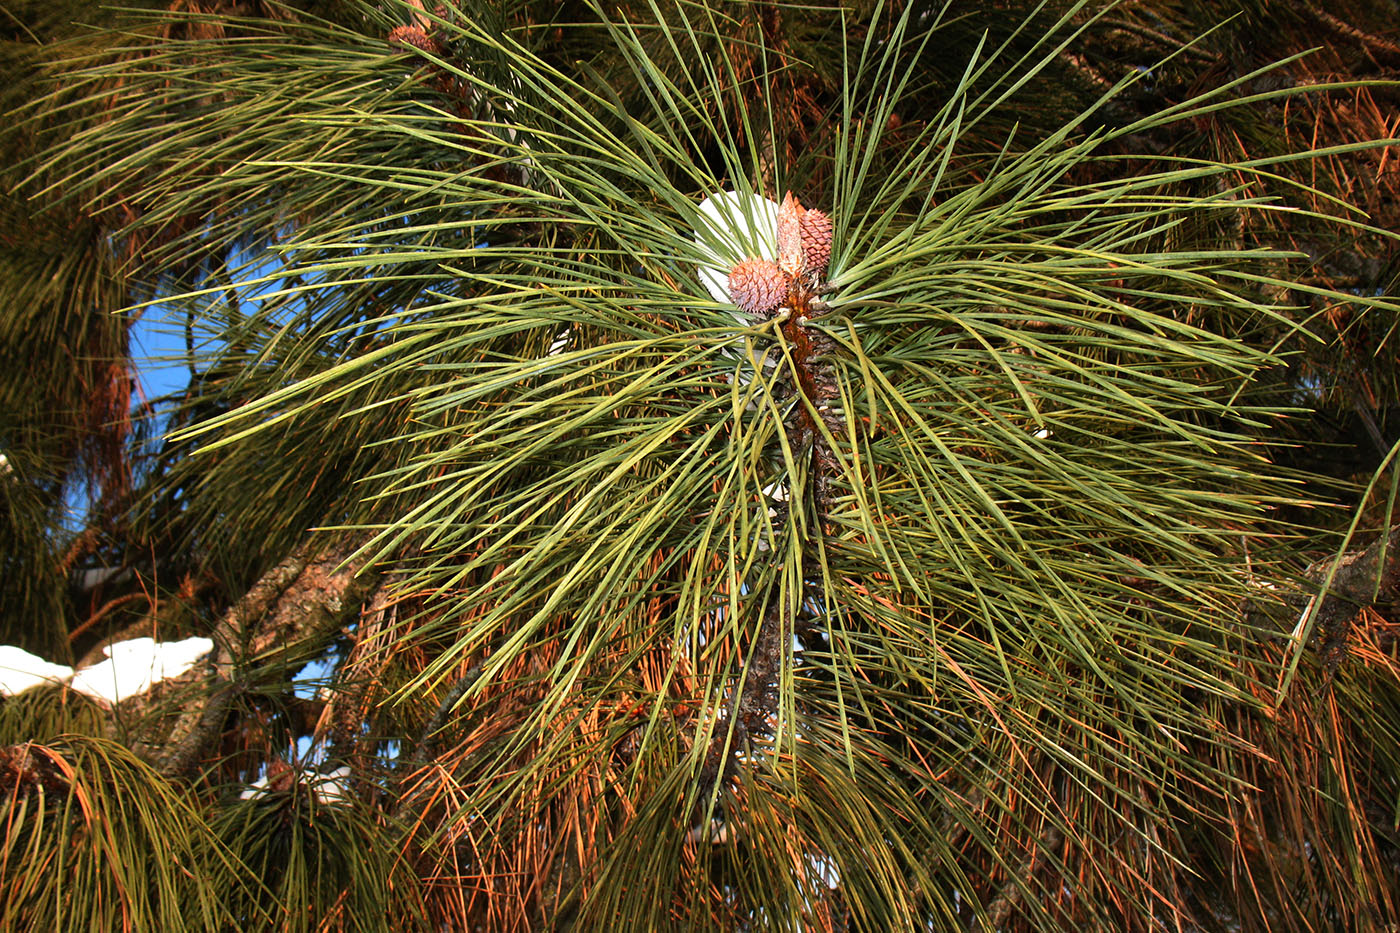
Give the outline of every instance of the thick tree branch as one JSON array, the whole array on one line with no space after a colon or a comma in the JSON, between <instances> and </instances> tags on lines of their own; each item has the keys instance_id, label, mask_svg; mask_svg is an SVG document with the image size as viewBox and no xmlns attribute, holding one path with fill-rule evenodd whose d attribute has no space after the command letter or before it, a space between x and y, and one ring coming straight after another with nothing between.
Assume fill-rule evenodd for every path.
<instances>
[{"instance_id":1,"label":"thick tree branch","mask_svg":"<svg viewBox=\"0 0 1400 933\"><path fill-rule=\"evenodd\" d=\"M215 650L189 677L208 680L208 689L179 716L165 741L153 756L168 775L190 771L224 728L232 702L248 672L282 666L290 655L303 655L330 637L347 614L356 610L378 582L378 574L365 572L362 561L346 562L356 547L343 539L317 554L310 540L266 573L223 618L214 633Z\"/></svg>"},{"instance_id":2,"label":"thick tree branch","mask_svg":"<svg viewBox=\"0 0 1400 933\"><path fill-rule=\"evenodd\" d=\"M1391 602L1400 597L1400 525L1396 525L1364 550L1344 553L1331 582L1330 591L1324 601L1323 610L1331 603L1350 603L1352 615L1361 607ZM1309 568L1308 577L1320 584L1325 581L1332 564L1331 559L1317 563Z\"/></svg>"},{"instance_id":3,"label":"thick tree branch","mask_svg":"<svg viewBox=\"0 0 1400 933\"><path fill-rule=\"evenodd\" d=\"M1382 615L1391 616L1395 604L1400 601L1400 525L1396 525L1364 550L1344 553L1332 573L1333 559L1321 561L1309 568L1307 577L1322 587L1331 572L1330 586L1316 607L1314 628L1322 655L1330 672L1340 663L1348 638L1361 611L1373 607L1384 607Z\"/></svg>"}]
</instances>

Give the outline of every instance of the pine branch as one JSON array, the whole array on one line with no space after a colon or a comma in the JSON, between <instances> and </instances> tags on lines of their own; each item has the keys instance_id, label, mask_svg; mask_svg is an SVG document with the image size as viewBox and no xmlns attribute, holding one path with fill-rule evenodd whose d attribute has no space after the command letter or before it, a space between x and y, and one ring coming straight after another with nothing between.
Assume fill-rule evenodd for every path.
<instances>
[{"instance_id":1,"label":"pine branch","mask_svg":"<svg viewBox=\"0 0 1400 933\"><path fill-rule=\"evenodd\" d=\"M779 209L776 235L779 258L776 263L762 261L740 264L766 277L765 287L752 290L756 293L770 292L781 296L777 311L791 386L798 397L783 425L789 448L809 455L815 535L825 534L830 504L830 484L841 468L828 439L845 433L844 419L831 408L837 392L830 354L835 350L835 342L808 324L817 311L816 296L826 291L825 273L830 245L830 222L822 212L805 210L789 191ZM798 542L795 568L787 568L803 592L793 601L779 588L769 595L763 618L748 647L739 674L740 687L727 709L728 728L714 734L701 777L702 800L708 797L718 779L731 776L738 763L748 758L754 739L772 730L777 715L783 660L795 630L794 602L800 605L807 597L809 553L815 542L806 539ZM780 531L791 527L793 510L785 503L776 523ZM768 553L771 561L781 561L783 552L775 548ZM741 307L748 296L741 293Z\"/></svg>"}]
</instances>

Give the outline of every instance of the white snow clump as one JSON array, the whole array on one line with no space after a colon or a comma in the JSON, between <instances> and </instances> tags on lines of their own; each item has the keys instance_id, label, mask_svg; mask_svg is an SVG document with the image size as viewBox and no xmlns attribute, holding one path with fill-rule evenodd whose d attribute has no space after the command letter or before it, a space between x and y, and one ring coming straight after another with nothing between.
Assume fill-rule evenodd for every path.
<instances>
[{"instance_id":1,"label":"white snow clump","mask_svg":"<svg viewBox=\"0 0 1400 933\"><path fill-rule=\"evenodd\" d=\"M73 676L73 669L67 666L51 663L18 647L5 645L0 647L0 695L14 695L30 688L44 684L61 683Z\"/></svg>"},{"instance_id":2,"label":"white snow clump","mask_svg":"<svg viewBox=\"0 0 1400 933\"><path fill-rule=\"evenodd\" d=\"M303 783L310 787L316 802L327 806L348 804L351 798L348 783L352 770L346 765L327 773L306 775ZM268 793L271 774L263 776L244 788L239 795L240 800L252 799Z\"/></svg>"},{"instance_id":3,"label":"white snow clump","mask_svg":"<svg viewBox=\"0 0 1400 933\"><path fill-rule=\"evenodd\" d=\"M109 645L103 649L109 659L77 672L72 678L72 689L112 704L146 692L157 682L178 676L187 671L213 648L212 639L196 637L176 642L159 642L143 637Z\"/></svg>"}]
</instances>

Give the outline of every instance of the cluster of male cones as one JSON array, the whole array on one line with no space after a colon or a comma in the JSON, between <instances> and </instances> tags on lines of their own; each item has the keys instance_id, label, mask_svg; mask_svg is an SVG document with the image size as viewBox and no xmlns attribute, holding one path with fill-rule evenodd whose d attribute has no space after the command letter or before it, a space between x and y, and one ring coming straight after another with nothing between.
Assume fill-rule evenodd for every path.
<instances>
[{"instance_id":1,"label":"cluster of male cones","mask_svg":"<svg viewBox=\"0 0 1400 933\"><path fill-rule=\"evenodd\" d=\"M421 0L407 0L407 6L413 10L410 24L397 26L388 33L387 40L390 45L405 48L414 48L426 53L441 56L444 51L442 45L433 34L436 24L428 15ZM439 4L434 7L433 14L440 20L446 20L450 13L445 5Z\"/></svg>"},{"instance_id":2,"label":"cluster of male cones","mask_svg":"<svg viewBox=\"0 0 1400 933\"><path fill-rule=\"evenodd\" d=\"M441 55L443 47L420 25L399 25L389 32L387 39L388 44L405 48L415 48L421 51L436 55Z\"/></svg>"},{"instance_id":3,"label":"cluster of male cones","mask_svg":"<svg viewBox=\"0 0 1400 933\"><path fill-rule=\"evenodd\" d=\"M785 303L793 287L799 283L810 285L825 271L830 258L832 235L832 221L823 211L806 209L789 191L779 208L777 219L778 260L749 258L737 263L728 274L728 290L734 303L747 312L760 315L772 314Z\"/></svg>"}]
</instances>

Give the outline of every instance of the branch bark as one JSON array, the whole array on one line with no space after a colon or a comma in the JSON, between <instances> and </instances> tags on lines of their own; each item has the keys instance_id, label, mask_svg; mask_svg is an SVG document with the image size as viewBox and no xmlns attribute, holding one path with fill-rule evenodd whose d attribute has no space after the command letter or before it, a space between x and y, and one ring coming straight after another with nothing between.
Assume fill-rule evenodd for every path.
<instances>
[{"instance_id":1,"label":"branch bark","mask_svg":"<svg viewBox=\"0 0 1400 933\"><path fill-rule=\"evenodd\" d=\"M1343 554L1332 576L1330 586L1316 609L1315 631L1321 645L1321 652L1329 669L1334 669L1341 659L1341 652L1360 612L1365 608L1384 607L1383 615L1392 615L1395 603L1400 602L1400 525L1396 525L1365 549ZM1308 569L1307 577L1322 587L1332 570L1333 560L1320 561Z\"/></svg>"},{"instance_id":2,"label":"branch bark","mask_svg":"<svg viewBox=\"0 0 1400 933\"><path fill-rule=\"evenodd\" d=\"M222 732L234 699L246 681L256 678L259 671L282 667L287 658L314 650L331 637L347 615L356 611L378 583L379 574L365 571L363 560L349 561L357 543L341 538L320 551L310 539L262 576L222 618L213 635L215 649L187 678L206 681L206 689L182 712L160 745L141 749L165 774L188 773Z\"/></svg>"}]
</instances>

